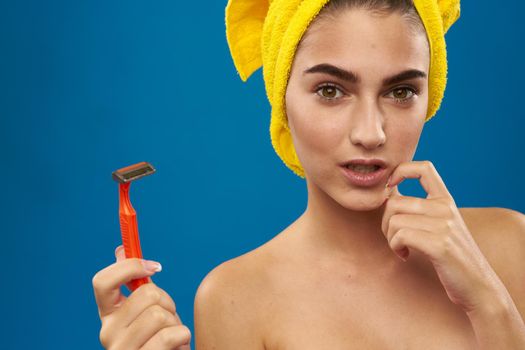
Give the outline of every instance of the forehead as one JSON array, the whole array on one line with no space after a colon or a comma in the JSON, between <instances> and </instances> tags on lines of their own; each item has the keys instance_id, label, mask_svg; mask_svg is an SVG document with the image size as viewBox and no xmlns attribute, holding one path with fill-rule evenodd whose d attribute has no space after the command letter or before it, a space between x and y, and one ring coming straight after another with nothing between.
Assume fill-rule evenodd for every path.
<instances>
[{"instance_id":1,"label":"forehead","mask_svg":"<svg viewBox=\"0 0 525 350\"><path fill-rule=\"evenodd\" d=\"M294 59L303 65L310 65L321 62L327 61L356 69L360 67L370 69L388 66L395 70L402 67L410 66L424 71L428 71L429 60L428 43L424 32L416 33L406 19L397 13L385 15L378 15L363 9L352 9L341 12L333 17L325 17L320 20L314 21L305 34Z\"/></svg>"}]
</instances>

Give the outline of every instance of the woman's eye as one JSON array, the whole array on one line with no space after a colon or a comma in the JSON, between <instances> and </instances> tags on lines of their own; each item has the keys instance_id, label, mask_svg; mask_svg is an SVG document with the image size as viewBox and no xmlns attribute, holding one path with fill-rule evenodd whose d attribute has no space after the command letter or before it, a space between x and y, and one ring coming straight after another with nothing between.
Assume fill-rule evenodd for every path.
<instances>
[{"instance_id":1,"label":"woman's eye","mask_svg":"<svg viewBox=\"0 0 525 350\"><path fill-rule=\"evenodd\" d=\"M388 96L392 95L392 96L397 103L407 103L411 101L413 97L419 93L416 89L409 87L398 87L391 91ZM322 99L330 101L336 100L340 98L343 94L340 88L335 85L329 84L319 86L316 92Z\"/></svg>"},{"instance_id":2,"label":"woman's eye","mask_svg":"<svg viewBox=\"0 0 525 350\"><path fill-rule=\"evenodd\" d=\"M417 91L411 88L407 87L401 87L395 89L391 91L391 93L396 101L397 102L402 103L406 103L410 101L416 94L417 96Z\"/></svg>"},{"instance_id":3,"label":"woman's eye","mask_svg":"<svg viewBox=\"0 0 525 350\"><path fill-rule=\"evenodd\" d=\"M333 100L339 98L342 94L341 90L338 87L334 85L324 85L319 87L316 91L318 95L322 98L326 100ZM339 95L337 94L339 91Z\"/></svg>"}]
</instances>

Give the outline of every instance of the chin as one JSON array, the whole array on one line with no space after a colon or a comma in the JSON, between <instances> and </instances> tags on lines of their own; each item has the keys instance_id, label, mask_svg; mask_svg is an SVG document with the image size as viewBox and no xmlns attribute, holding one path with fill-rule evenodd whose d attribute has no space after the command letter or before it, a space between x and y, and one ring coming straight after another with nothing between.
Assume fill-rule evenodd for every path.
<instances>
[{"instance_id":1,"label":"chin","mask_svg":"<svg viewBox=\"0 0 525 350\"><path fill-rule=\"evenodd\" d=\"M306 177L309 196L318 197L328 197L337 204L346 209L356 211L368 211L375 210L384 205L388 195L388 191L382 183L372 187L351 186L347 182L341 183L341 179L337 177L331 177L332 174L324 174L320 173L315 176L311 176L311 172L306 171Z\"/></svg>"},{"instance_id":2,"label":"chin","mask_svg":"<svg viewBox=\"0 0 525 350\"><path fill-rule=\"evenodd\" d=\"M386 191L358 191L355 190L351 191L347 191L344 195L338 194L337 197L333 197L340 205L346 209L356 211L368 211L375 210L383 206L385 202L388 197Z\"/></svg>"}]
</instances>

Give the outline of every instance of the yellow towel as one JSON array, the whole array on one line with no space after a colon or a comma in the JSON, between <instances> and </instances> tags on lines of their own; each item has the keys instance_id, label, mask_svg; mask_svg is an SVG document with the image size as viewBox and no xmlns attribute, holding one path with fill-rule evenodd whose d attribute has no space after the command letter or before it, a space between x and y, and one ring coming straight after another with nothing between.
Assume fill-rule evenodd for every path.
<instances>
[{"instance_id":1,"label":"yellow towel","mask_svg":"<svg viewBox=\"0 0 525 350\"><path fill-rule=\"evenodd\" d=\"M285 93L296 47L310 23L329 0L229 0L225 10L226 37L235 66L242 80L246 81L252 73L262 66L267 96L272 108L270 127L271 142L276 152L288 168L304 179L304 171L295 152L285 112ZM446 46L444 36L452 24L460 17L460 0L414 0L415 7L421 18L427 33L431 50L429 77L429 97L426 121L433 117L439 108L444 94L447 78L447 67Z\"/></svg>"}]
</instances>

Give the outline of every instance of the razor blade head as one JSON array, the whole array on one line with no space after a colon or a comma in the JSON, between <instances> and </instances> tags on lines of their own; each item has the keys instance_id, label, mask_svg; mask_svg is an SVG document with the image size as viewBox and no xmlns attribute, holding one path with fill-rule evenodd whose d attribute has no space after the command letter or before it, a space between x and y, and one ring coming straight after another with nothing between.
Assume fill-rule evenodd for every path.
<instances>
[{"instance_id":1,"label":"razor blade head","mask_svg":"<svg viewBox=\"0 0 525 350\"><path fill-rule=\"evenodd\" d=\"M155 172L155 168L149 163L145 162L141 162L136 164L122 168L117 170L112 173L112 177L116 182L121 183L126 183L134 181L145 176L151 175Z\"/></svg>"}]
</instances>

